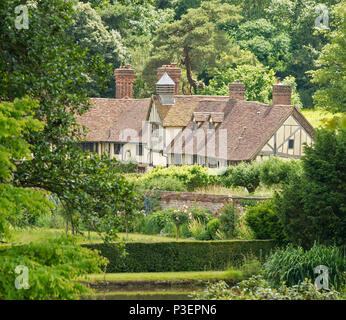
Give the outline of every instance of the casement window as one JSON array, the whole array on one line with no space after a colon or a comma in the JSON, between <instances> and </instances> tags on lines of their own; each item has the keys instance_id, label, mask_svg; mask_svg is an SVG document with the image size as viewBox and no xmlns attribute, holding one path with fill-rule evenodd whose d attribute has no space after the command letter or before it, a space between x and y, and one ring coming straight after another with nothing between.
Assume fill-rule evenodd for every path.
<instances>
[{"instance_id":1,"label":"casement window","mask_svg":"<svg viewBox=\"0 0 346 320\"><path fill-rule=\"evenodd\" d=\"M80 148L81 148L83 152L90 151L88 152L93 152L94 150L94 143L86 142L84 142L80 144Z\"/></svg>"},{"instance_id":2,"label":"casement window","mask_svg":"<svg viewBox=\"0 0 346 320\"><path fill-rule=\"evenodd\" d=\"M152 123L152 128L151 133L153 137L159 137L159 125L156 123Z\"/></svg>"},{"instance_id":3,"label":"casement window","mask_svg":"<svg viewBox=\"0 0 346 320\"><path fill-rule=\"evenodd\" d=\"M114 154L117 155L121 154L122 144L118 143L115 143L114 146Z\"/></svg>"},{"instance_id":4,"label":"casement window","mask_svg":"<svg viewBox=\"0 0 346 320\"><path fill-rule=\"evenodd\" d=\"M218 163L216 159L214 158L208 158L208 164L209 168L216 168L218 167Z\"/></svg>"},{"instance_id":5,"label":"casement window","mask_svg":"<svg viewBox=\"0 0 346 320\"><path fill-rule=\"evenodd\" d=\"M289 139L288 146L289 149L294 149L294 139Z\"/></svg>"},{"instance_id":6,"label":"casement window","mask_svg":"<svg viewBox=\"0 0 346 320\"><path fill-rule=\"evenodd\" d=\"M210 121L212 122L209 122L209 129L215 129L215 125L214 122Z\"/></svg>"},{"instance_id":7,"label":"casement window","mask_svg":"<svg viewBox=\"0 0 346 320\"><path fill-rule=\"evenodd\" d=\"M198 159L197 155L193 155L193 164L198 164Z\"/></svg>"},{"instance_id":8,"label":"casement window","mask_svg":"<svg viewBox=\"0 0 346 320\"><path fill-rule=\"evenodd\" d=\"M141 143L137 144L136 145L136 155L139 156L143 156L143 144Z\"/></svg>"},{"instance_id":9,"label":"casement window","mask_svg":"<svg viewBox=\"0 0 346 320\"><path fill-rule=\"evenodd\" d=\"M174 154L174 165L181 165L182 163L182 158L181 154Z\"/></svg>"}]
</instances>

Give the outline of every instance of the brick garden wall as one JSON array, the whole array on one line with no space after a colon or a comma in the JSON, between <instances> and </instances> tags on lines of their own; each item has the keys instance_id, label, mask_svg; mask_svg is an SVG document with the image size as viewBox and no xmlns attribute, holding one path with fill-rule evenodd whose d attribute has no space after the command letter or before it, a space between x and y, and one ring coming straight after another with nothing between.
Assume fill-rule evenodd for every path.
<instances>
[{"instance_id":1,"label":"brick garden wall","mask_svg":"<svg viewBox=\"0 0 346 320\"><path fill-rule=\"evenodd\" d=\"M204 193L179 192L163 191L159 191L160 196L159 203L162 209L177 208L181 208L185 205L189 207L196 206L205 208L211 210L216 210L224 206L225 203L233 202L235 208L242 211L241 200L245 199L248 200L259 200L263 201L269 199L265 197L244 197L228 195L202 194Z\"/></svg>"}]
</instances>

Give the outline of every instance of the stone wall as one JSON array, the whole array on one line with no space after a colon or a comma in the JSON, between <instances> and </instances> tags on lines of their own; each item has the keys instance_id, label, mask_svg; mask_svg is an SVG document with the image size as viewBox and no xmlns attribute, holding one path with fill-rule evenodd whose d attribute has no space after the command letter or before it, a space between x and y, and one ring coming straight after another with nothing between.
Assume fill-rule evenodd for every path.
<instances>
[{"instance_id":1,"label":"stone wall","mask_svg":"<svg viewBox=\"0 0 346 320\"><path fill-rule=\"evenodd\" d=\"M177 208L181 208L185 205L189 207L197 206L205 208L211 210L217 210L222 207L227 203L233 203L235 208L242 211L241 201L245 199L248 200L258 200L262 201L270 199L266 197L244 197L228 195L202 194L204 193L179 192L163 191L159 191L160 196L159 203L162 209Z\"/></svg>"}]
</instances>

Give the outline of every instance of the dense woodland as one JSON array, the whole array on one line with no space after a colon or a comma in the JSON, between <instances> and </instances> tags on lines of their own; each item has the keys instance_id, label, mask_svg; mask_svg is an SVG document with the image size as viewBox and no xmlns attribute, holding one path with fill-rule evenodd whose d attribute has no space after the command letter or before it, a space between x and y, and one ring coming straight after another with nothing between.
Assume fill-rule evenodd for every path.
<instances>
[{"instance_id":1,"label":"dense woodland","mask_svg":"<svg viewBox=\"0 0 346 320\"><path fill-rule=\"evenodd\" d=\"M346 1L324 0L244 0L202 0L102 1L31 0L26 2L29 18L27 28L18 27L21 0L1 0L0 8L0 243L0 275L0 299L76 299L90 291L73 280L88 273L101 273L108 260L77 244L76 236L88 232L96 233L107 244L118 240L118 231L131 232L131 222L142 221L143 232L162 218L173 219L177 238L181 227L177 221L190 219L184 210L147 215L146 188L166 190L173 186L191 191L202 185L221 185L227 188L245 187L251 193L261 184L275 189L274 202L254 208L249 214L248 225L258 232L256 238L275 238L313 250L322 250L318 264L324 264L328 256L341 268L335 268L340 277L345 275L345 257L338 251L335 257L329 251L336 252L334 245L342 246L345 242L346 129L346 71ZM86 130L78 125L76 118L90 108L90 97L115 97L113 70L123 64L131 64L136 71L135 97L148 97L155 92L156 67L175 61L183 70L182 89L183 94L226 95L228 82L240 80L246 84L245 98L270 103L272 86L278 77L293 87L293 103L302 108L320 108L330 111L333 116L322 129L316 130L314 145L306 148L299 168L272 160L260 168L255 164L243 164L229 169L219 178L198 167L157 169L135 181L127 166L107 157L82 152L75 144L83 140ZM21 245L12 239L16 231L38 226L38 222L45 218L51 224L55 215L64 220L57 238L45 237L42 241ZM218 230L233 240L237 213L226 208L222 219L205 226L203 234L215 235ZM17 290L14 285L17 265L26 265L30 270L30 290ZM288 249L281 255L280 251L269 263L271 271L276 274L277 259L287 266L287 257L302 256L302 249ZM315 249L315 242L331 247ZM60 235L71 231L72 237Z\"/></svg>"},{"instance_id":2,"label":"dense woodland","mask_svg":"<svg viewBox=\"0 0 346 320\"><path fill-rule=\"evenodd\" d=\"M183 93L216 94L227 94L227 82L240 78L251 87L251 82L268 82L262 85L262 92L247 95L251 98L266 102L271 99L268 89L277 76L296 87L299 95L294 101L299 106L306 108L314 108L312 97L318 88L317 84L311 82L311 74L306 72L316 69L315 61L319 56L324 45L330 42L327 31L334 30L336 26L336 20L330 12L331 6L341 2L337 0L265 0L257 1L221 0L213 1L189 0L113 1L109 0L98 1L94 0L77 3L78 11L70 34L81 47L87 47L90 55L100 54L111 66L106 90L102 90L91 82L88 88L89 96L114 97L114 84L111 71L121 64L129 63L136 69L135 97L146 97L153 93L156 76L156 67L175 61L184 71ZM323 14L328 15L329 19L324 18Z\"/></svg>"}]
</instances>

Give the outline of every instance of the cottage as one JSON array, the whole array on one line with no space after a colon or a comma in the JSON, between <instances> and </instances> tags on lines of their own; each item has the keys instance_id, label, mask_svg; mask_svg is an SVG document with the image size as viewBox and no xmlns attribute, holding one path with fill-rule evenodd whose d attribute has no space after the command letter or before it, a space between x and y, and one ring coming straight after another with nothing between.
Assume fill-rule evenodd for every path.
<instances>
[{"instance_id":1,"label":"cottage","mask_svg":"<svg viewBox=\"0 0 346 320\"><path fill-rule=\"evenodd\" d=\"M115 69L116 99L91 98L93 107L77 121L89 129L86 142L82 144L82 148L100 153L105 152L121 161L131 160L148 166L167 165L199 164L211 167L223 167L244 161L250 161L273 155L284 158L300 158L303 153L303 143L313 143L312 133L314 129L296 107L291 105L291 88L278 82L273 87L273 105L244 100L245 85L237 82L229 84L229 96L197 96L179 95L181 70L174 64L161 66L157 71L156 95L146 99L133 99L133 83L136 73L128 66Z\"/></svg>"}]
</instances>

